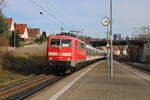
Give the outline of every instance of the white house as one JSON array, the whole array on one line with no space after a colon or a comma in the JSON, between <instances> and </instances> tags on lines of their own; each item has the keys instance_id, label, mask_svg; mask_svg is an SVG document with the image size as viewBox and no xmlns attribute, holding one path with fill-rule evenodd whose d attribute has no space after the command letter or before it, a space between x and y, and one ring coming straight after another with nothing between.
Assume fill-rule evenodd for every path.
<instances>
[{"instance_id":1,"label":"white house","mask_svg":"<svg viewBox=\"0 0 150 100\"><path fill-rule=\"evenodd\" d=\"M119 47L117 46L113 46L113 54L116 55L120 55L120 51L121 52Z\"/></svg>"},{"instance_id":2,"label":"white house","mask_svg":"<svg viewBox=\"0 0 150 100\"><path fill-rule=\"evenodd\" d=\"M14 23L13 18L7 18L6 20L8 27L11 32L15 31Z\"/></svg>"},{"instance_id":3,"label":"white house","mask_svg":"<svg viewBox=\"0 0 150 100\"><path fill-rule=\"evenodd\" d=\"M14 24L15 28L15 31L17 31L21 38L26 42L29 40L28 31L27 24Z\"/></svg>"},{"instance_id":4,"label":"white house","mask_svg":"<svg viewBox=\"0 0 150 100\"><path fill-rule=\"evenodd\" d=\"M41 37L42 35L42 33L39 28L29 28L28 31L29 40L32 41L33 41Z\"/></svg>"}]
</instances>

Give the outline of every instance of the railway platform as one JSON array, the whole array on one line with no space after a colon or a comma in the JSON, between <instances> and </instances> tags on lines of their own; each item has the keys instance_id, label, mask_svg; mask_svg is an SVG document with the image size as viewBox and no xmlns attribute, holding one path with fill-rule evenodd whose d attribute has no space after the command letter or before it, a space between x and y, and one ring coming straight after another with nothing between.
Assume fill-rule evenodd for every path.
<instances>
[{"instance_id":1,"label":"railway platform","mask_svg":"<svg viewBox=\"0 0 150 100\"><path fill-rule=\"evenodd\" d=\"M150 74L139 71L132 68L127 65L125 65L116 61L114 63L114 76L110 78L109 71L109 67L106 66L106 60L105 62L104 60L99 62L82 69L79 71L71 75L66 77L66 78L61 80L52 86L45 89L39 93L38 93L34 95L25 100L150 100Z\"/></svg>"}]
</instances>

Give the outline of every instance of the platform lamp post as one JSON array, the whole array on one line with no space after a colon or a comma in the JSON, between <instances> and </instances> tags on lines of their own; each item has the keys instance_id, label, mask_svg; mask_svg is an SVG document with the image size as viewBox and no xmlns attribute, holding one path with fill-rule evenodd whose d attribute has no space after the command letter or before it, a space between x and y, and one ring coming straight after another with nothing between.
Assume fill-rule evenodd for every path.
<instances>
[{"instance_id":1,"label":"platform lamp post","mask_svg":"<svg viewBox=\"0 0 150 100\"><path fill-rule=\"evenodd\" d=\"M109 54L110 56L109 51L110 51L109 48L109 29L110 19L108 17L104 17L102 20L101 24L107 28L107 33L106 31L107 35L107 46L106 44L107 51L107 64L108 68L110 64L110 60L109 62L110 58Z\"/></svg>"},{"instance_id":2,"label":"platform lamp post","mask_svg":"<svg viewBox=\"0 0 150 100\"><path fill-rule=\"evenodd\" d=\"M110 0L110 74L112 78L113 76L113 43L112 30L112 0Z\"/></svg>"},{"instance_id":3,"label":"platform lamp post","mask_svg":"<svg viewBox=\"0 0 150 100\"><path fill-rule=\"evenodd\" d=\"M110 36L109 25L107 27L107 46L106 44L107 52L107 65L109 68L110 64L110 49L109 40Z\"/></svg>"}]
</instances>

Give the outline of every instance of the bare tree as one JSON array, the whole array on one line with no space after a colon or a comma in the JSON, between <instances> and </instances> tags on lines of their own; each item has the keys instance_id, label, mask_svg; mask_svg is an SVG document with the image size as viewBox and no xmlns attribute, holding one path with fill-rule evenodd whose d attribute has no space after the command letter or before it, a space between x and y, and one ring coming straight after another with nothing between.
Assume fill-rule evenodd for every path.
<instances>
[{"instance_id":1,"label":"bare tree","mask_svg":"<svg viewBox=\"0 0 150 100\"><path fill-rule=\"evenodd\" d=\"M0 9L1 11L3 7L4 8L6 6L7 2L7 0L0 0Z\"/></svg>"},{"instance_id":2,"label":"bare tree","mask_svg":"<svg viewBox=\"0 0 150 100\"><path fill-rule=\"evenodd\" d=\"M144 26L142 26L136 29L137 31L135 37L137 38L150 39L150 26L148 25Z\"/></svg>"}]
</instances>

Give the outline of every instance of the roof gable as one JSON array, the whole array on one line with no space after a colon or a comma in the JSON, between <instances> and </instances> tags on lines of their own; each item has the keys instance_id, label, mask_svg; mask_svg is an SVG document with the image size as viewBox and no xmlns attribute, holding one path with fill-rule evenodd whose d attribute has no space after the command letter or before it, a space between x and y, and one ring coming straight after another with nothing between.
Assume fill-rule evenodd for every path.
<instances>
[{"instance_id":1,"label":"roof gable","mask_svg":"<svg viewBox=\"0 0 150 100\"><path fill-rule=\"evenodd\" d=\"M113 46L113 49L116 50L120 50L118 46Z\"/></svg>"},{"instance_id":2,"label":"roof gable","mask_svg":"<svg viewBox=\"0 0 150 100\"><path fill-rule=\"evenodd\" d=\"M38 28L32 28L28 29L29 34L28 32L29 36L30 37L34 37L38 35L40 35L40 29Z\"/></svg>"},{"instance_id":3,"label":"roof gable","mask_svg":"<svg viewBox=\"0 0 150 100\"><path fill-rule=\"evenodd\" d=\"M24 34L25 30L26 28L27 30L27 24L15 24L15 30L18 31L19 34Z\"/></svg>"},{"instance_id":4,"label":"roof gable","mask_svg":"<svg viewBox=\"0 0 150 100\"><path fill-rule=\"evenodd\" d=\"M6 21L9 28L11 28L11 26L13 22L13 18L7 18Z\"/></svg>"}]
</instances>

